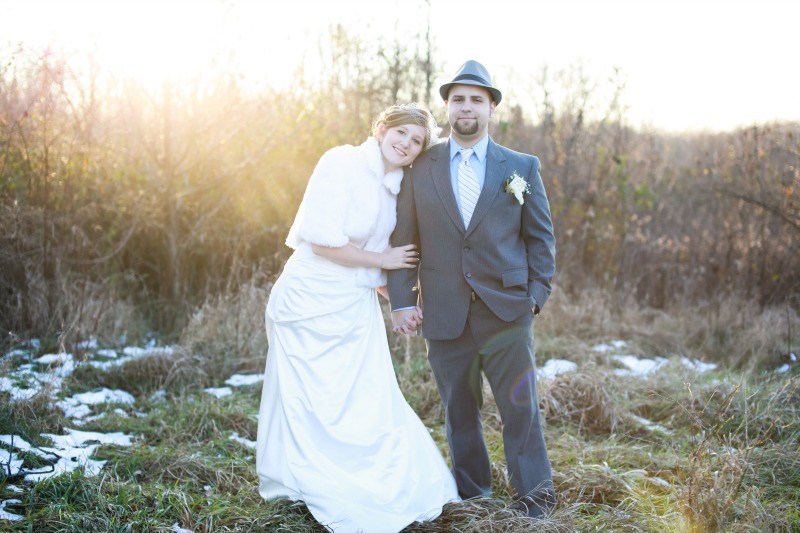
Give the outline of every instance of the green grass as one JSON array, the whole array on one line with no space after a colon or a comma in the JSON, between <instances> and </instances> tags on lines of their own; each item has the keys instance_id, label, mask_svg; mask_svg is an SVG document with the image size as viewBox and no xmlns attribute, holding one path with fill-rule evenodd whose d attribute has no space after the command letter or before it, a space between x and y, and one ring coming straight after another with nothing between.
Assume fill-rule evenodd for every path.
<instances>
[{"instance_id":1,"label":"green grass","mask_svg":"<svg viewBox=\"0 0 800 533\"><path fill-rule=\"evenodd\" d=\"M771 351L749 364L724 365L725 358L677 342L673 332L653 330L653 318L620 326L597 326L582 339L565 333L545 320L559 320L575 308L557 308L536 325L540 365L548 358L563 358L578 362L578 371L540 383L541 406L558 499L556 512L532 526L506 509L513 495L505 470L500 422L490 393L484 405L485 432L493 465L494 498L447 505L439 520L406 528L408 532L495 532L538 531L689 532L800 531L800 366L783 375L770 371ZM25 517L24 521L0 523L0 529L11 531L170 531L174 523L198 533L216 531L323 532L304 506L286 501L264 501L258 496L254 450L228 438L234 433L245 439L255 440L261 384L234 388L234 395L219 399L202 391L205 386L220 386L233 370L263 366L260 356L232 361L220 353L205 358L186 345L171 356L144 358L104 372L84 366L65 381L62 396L101 387L126 389L136 396L136 405L125 407L127 418L107 409L107 416L80 429L105 432L120 431L137 437L131 447L101 445L94 458L108 461L100 477L85 477L81 471L26 486L20 495L9 490L8 484L24 485L20 480L0 478L0 500L19 499L23 502L6 508ZM445 457L447 453L441 406L419 339L409 345L397 341L393 347L398 381L413 408L426 423ZM644 357L680 355L722 363L717 370L701 374L673 361L645 380L618 376L609 358L589 349L596 343L629 333L630 351ZM71 424L44 398L13 403L0 392L0 433L16 433L34 444L47 445L40 433L57 433ZM215 342L218 350L233 350L221 334ZM762 346L781 343L760 330ZM706 345L697 339L703 329L695 324L692 343L698 347ZM717 326L708 329L717 346L721 343ZM686 323L660 317L671 329ZM663 429L646 428L641 417ZM653 346L660 339L670 339L660 348Z\"/></svg>"}]
</instances>

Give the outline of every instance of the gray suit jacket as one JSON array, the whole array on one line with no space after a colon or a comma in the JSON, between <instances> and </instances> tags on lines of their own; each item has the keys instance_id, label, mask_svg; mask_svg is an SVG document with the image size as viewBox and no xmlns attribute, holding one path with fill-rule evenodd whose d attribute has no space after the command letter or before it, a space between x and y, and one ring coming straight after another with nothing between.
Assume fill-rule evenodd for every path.
<instances>
[{"instance_id":1,"label":"gray suit jacket","mask_svg":"<svg viewBox=\"0 0 800 533\"><path fill-rule=\"evenodd\" d=\"M397 224L391 239L392 247L413 243L418 244L421 258L418 268L393 270L388 273L388 286L393 310L420 304L425 318L421 334L426 338L442 340L455 338L463 332L473 290L498 317L506 321L514 320L537 305L542 309L549 295L555 268L555 243L548 199L540 175L538 158L502 147L489 139L485 182L468 228L464 227L450 179L449 142L440 143L419 156L403 180L397 206ZM515 171L528 182L530 189L521 206L513 194L505 192L505 182Z\"/></svg>"}]
</instances>

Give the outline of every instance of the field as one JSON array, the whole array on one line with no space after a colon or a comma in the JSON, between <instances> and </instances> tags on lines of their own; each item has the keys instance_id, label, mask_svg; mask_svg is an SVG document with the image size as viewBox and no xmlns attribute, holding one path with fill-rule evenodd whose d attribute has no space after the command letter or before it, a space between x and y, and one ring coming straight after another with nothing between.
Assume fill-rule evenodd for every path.
<instances>
[{"instance_id":1,"label":"field","mask_svg":"<svg viewBox=\"0 0 800 533\"><path fill-rule=\"evenodd\" d=\"M359 28L336 24L307 47L315 72L298 67L287 87L241 75L236 46L218 57L204 57L198 76L151 85L96 64L93 53L19 43L0 43L0 529L14 531L194 531L323 531L301 504L262 501L257 493L253 446L267 344L262 324L265 301L290 252L284 243L315 165L332 146L363 143L377 114L393 102L427 102L447 136L450 129L437 87L448 76L433 35L364 35ZM540 400L558 497L556 512L533 524L511 514L498 415L487 390L484 421L494 466L494 498L448 506L436 522L410 525L409 531L501 532L512 531L800 532L800 369L800 123L792 119L742 125L730 131L666 132L631 120L627 75L617 68L596 78L582 64L553 69L535 60L513 71L514 86L493 116L488 132L498 144L539 157L557 241L555 289L535 327ZM421 339L389 335L398 383L446 456L442 410ZM777 49L764 58L782 58Z\"/></svg>"},{"instance_id":2,"label":"field","mask_svg":"<svg viewBox=\"0 0 800 533\"><path fill-rule=\"evenodd\" d=\"M558 496L557 511L541 521L526 521L508 511L511 494L504 467L500 423L490 396L484 418L494 469L494 498L448 505L437 521L409 526L406 531L512 532L517 531L799 531L800 527L800 368L797 362L797 316L787 309L769 310L758 316L743 315L741 302L723 301L671 314L615 302L600 293L570 299L557 290L535 327L540 399ZM152 340L108 346L88 341L68 353L42 340L22 342L0 360L0 463L0 526L10 531L324 531L303 505L285 501L265 502L258 497L253 450L266 342L260 326L266 289L255 289L208 304L196 313L177 344L165 348ZM420 338L390 337L398 380L410 404L423 419L446 457L442 411Z\"/></svg>"}]
</instances>

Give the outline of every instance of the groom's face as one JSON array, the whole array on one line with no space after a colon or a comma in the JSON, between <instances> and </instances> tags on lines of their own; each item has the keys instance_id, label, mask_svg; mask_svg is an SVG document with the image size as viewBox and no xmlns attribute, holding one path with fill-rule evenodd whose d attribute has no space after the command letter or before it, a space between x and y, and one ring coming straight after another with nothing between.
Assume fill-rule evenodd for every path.
<instances>
[{"instance_id":1,"label":"groom's face","mask_svg":"<svg viewBox=\"0 0 800 533\"><path fill-rule=\"evenodd\" d=\"M488 90L480 86L464 85L455 85L450 88L446 105L450 125L457 140L470 141L476 141L483 137L488 131L488 124L496 106Z\"/></svg>"}]
</instances>

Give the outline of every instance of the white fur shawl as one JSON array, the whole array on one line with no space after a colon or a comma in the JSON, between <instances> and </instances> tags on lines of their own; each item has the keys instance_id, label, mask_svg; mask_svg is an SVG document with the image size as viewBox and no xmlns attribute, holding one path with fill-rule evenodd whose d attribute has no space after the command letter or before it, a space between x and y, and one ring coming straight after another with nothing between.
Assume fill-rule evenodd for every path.
<instances>
[{"instance_id":1,"label":"white fur shawl","mask_svg":"<svg viewBox=\"0 0 800 533\"><path fill-rule=\"evenodd\" d=\"M340 247L349 243L369 251L382 252L389 246L389 238L396 224L396 196L400 189L403 173L402 168L384 175L384 165L378 142L374 137L370 137L360 146L345 145L332 148L321 157L310 179L294 222L287 237L286 244L295 249L303 242L332 247ZM376 268L359 268L357 274L357 284L361 286L377 287L385 284L385 273Z\"/></svg>"}]
</instances>

